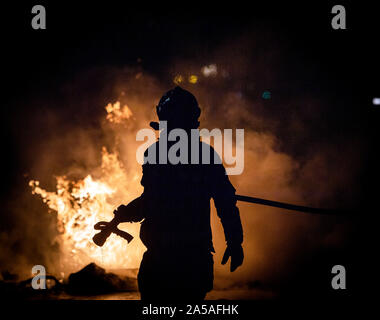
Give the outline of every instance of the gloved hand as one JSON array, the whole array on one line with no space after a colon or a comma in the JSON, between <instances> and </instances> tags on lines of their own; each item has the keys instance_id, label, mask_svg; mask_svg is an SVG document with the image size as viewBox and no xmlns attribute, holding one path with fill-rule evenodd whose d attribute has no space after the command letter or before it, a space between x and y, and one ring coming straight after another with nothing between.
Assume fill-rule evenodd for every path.
<instances>
[{"instance_id":1,"label":"gloved hand","mask_svg":"<svg viewBox=\"0 0 380 320\"><path fill-rule=\"evenodd\" d=\"M244 254L242 246L240 244L233 246L231 245L226 248L221 264L223 265L226 264L230 257L231 257L231 261L230 270L232 272L236 270L240 265L242 265L244 258Z\"/></svg>"},{"instance_id":2,"label":"gloved hand","mask_svg":"<svg viewBox=\"0 0 380 320\"><path fill-rule=\"evenodd\" d=\"M114 212L115 218L119 223L124 222L138 222L142 220L143 219L142 212L142 204L143 200L140 196L132 201L127 205L120 205Z\"/></svg>"},{"instance_id":3,"label":"gloved hand","mask_svg":"<svg viewBox=\"0 0 380 320\"><path fill-rule=\"evenodd\" d=\"M115 218L113 219L121 221L122 219L122 217L124 217L128 215L128 209L126 205L121 205L113 212L115 216Z\"/></svg>"}]
</instances>

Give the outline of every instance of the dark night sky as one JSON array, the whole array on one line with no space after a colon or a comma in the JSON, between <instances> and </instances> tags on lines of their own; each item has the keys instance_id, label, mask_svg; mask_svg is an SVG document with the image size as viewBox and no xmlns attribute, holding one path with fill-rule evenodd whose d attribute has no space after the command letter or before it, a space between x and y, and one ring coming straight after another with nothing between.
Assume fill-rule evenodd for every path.
<instances>
[{"instance_id":1,"label":"dark night sky","mask_svg":"<svg viewBox=\"0 0 380 320\"><path fill-rule=\"evenodd\" d=\"M301 95L306 91L316 96L322 92L336 103L336 108L329 113L328 123L344 119L344 125L339 128L341 136L353 130L368 147L368 152L362 156L368 163L359 182L362 186L359 202L370 209L376 204L377 190L372 187L372 181L378 181L377 154L378 122L380 118L380 107L372 107L372 98L380 95L378 76L380 72L378 41L379 20L375 15L375 10L361 1L354 6L347 4L347 30L333 31L330 25L332 1L323 4L319 2L289 5L265 2L260 4L253 3L242 5L232 2L220 4L188 2L169 5L143 3L139 8L129 2L104 2L83 4L64 2L33 1L28 4L2 5L1 25L2 63L2 125L1 132L3 143L2 159L4 168L1 189L2 201L16 194L12 191L24 182L23 173L28 170L28 163L22 152L40 139L44 131L34 132L27 115L44 111L27 102L42 99L54 101L61 99L60 87L75 75L93 66L121 66L134 63L141 57L143 68L158 77L167 69L173 59L186 59L207 54L224 41L252 33L268 34L288 49L284 58L289 64L279 66L284 74L292 75L297 86L278 88L278 99ZM30 27L31 9L33 4L45 4L47 12L47 30L34 30ZM308 74L309 83L298 81L296 76ZM313 69L304 70L298 61L306 61ZM270 44L263 41L262 48L264 52ZM373 217L374 211L368 210L368 216ZM315 86L316 81L323 85Z\"/></svg>"},{"instance_id":2,"label":"dark night sky","mask_svg":"<svg viewBox=\"0 0 380 320\"><path fill-rule=\"evenodd\" d=\"M280 95L297 95L307 91L317 95L323 91L328 92L329 98L336 102L336 107L327 121L346 118L348 131L353 128L365 139L375 143L375 124L379 117L379 111L370 105L372 97L380 94L374 80L379 73L378 50L375 44L378 25L374 18L374 12L364 5L346 6L348 30L335 31L330 27L331 3L286 6L273 3L229 6L218 4L189 2L183 5L176 4L166 5L161 4L134 6L129 3L96 4L80 5L76 2L60 4L46 3L47 15L47 30L37 31L30 28L31 6L35 3L3 7L2 24L2 49L3 103L2 114L5 122L2 129L3 141L8 151L8 157L4 159L7 169L1 191L4 195L17 180L21 167L27 167L22 158L22 150L25 146L18 145L22 139L27 119L19 121L25 110L32 113L40 110L29 110L38 107L28 105L28 101L42 97L53 101L59 99L59 87L74 75L92 66L102 65L121 66L142 59L143 68L159 77L174 58L189 58L205 55L223 41L245 34L261 32L275 35L275 39L288 47L285 58L288 64L280 66L284 74L309 74L310 83L297 82L297 87L279 89ZM315 67L311 70L303 70L299 61L306 61ZM312 80L318 80L324 84L323 88L314 85ZM267 45L263 40L262 51L266 50ZM362 110L357 110L359 103Z\"/></svg>"}]
</instances>

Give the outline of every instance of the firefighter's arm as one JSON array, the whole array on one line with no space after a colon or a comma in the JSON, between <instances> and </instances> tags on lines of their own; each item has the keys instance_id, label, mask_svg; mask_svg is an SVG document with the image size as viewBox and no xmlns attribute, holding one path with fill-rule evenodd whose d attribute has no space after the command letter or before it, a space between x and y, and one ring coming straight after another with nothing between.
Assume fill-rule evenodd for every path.
<instances>
[{"instance_id":1,"label":"firefighter's arm","mask_svg":"<svg viewBox=\"0 0 380 320\"><path fill-rule=\"evenodd\" d=\"M115 222L119 223L126 222L137 222L141 221L144 217L144 197L142 194L141 196L137 198L132 201L127 205L120 205L114 212L115 217L114 218Z\"/></svg>"},{"instance_id":2,"label":"firefighter's arm","mask_svg":"<svg viewBox=\"0 0 380 320\"><path fill-rule=\"evenodd\" d=\"M236 205L235 190L225 173L226 172L222 164L214 166L214 174L211 182L213 185L213 194L212 194L217 212L223 226L227 247L222 260L222 264L225 264L231 256L231 265L230 270L232 272L243 263L244 255L242 246L243 238L243 233L239 210Z\"/></svg>"},{"instance_id":3,"label":"firefighter's arm","mask_svg":"<svg viewBox=\"0 0 380 320\"><path fill-rule=\"evenodd\" d=\"M145 218L145 214L147 206L143 203L147 201L151 201L151 194L154 193L156 186L158 186L156 181L155 170L147 163L142 166L143 176L142 174L141 184L144 188L144 191L141 196L137 198L132 201L127 205L122 205L117 208L114 212L115 218L119 223L124 222L139 222ZM143 156L148 157L148 150L146 150Z\"/></svg>"}]
</instances>

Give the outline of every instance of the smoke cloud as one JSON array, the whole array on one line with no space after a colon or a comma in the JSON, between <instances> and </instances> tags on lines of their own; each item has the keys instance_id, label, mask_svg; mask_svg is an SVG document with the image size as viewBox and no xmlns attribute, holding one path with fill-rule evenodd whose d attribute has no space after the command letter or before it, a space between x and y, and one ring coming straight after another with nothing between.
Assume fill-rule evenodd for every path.
<instances>
[{"instance_id":1,"label":"smoke cloud","mask_svg":"<svg viewBox=\"0 0 380 320\"><path fill-rule=\"evenodd\" d=\"M150 121L156 120L155 107L163 93L175 85L173 79L196 96L202 110L200 128L245 129L245 164L243 174L229 177L239 194L304 205L326 207L348 207L356 205L355 188L362 163L360 156L362 147L358 140L348 134L337 134L329 125L331 103L328 94L317 94L298 84L312 81L302 72L295 71L297 78L284 67L287 62L280 54L285 50L278 41L264 47L255 40L243 38L225 43L212 53L191 59L179 59L162 68L167 72L157 74L144 69L144 61L125 67L99 66L76 75L55 92L29 101L30 108L13 126L24 129L17 136L23 172L19 187L13 193L19 199L9 202L4 213L8 218L0 232L1 268L25 276L34 264L45 264L51 273L68 272L56 264L62 251L55 213L49 211L36 195L32 195L27 181L35 178L45 190L55 191L56 183L55 177L63 175L74 181L85 178L89 173L95 178L101 178L102 146L117 154L129 178L134 179L128 196L119 195L112 201L115 206L140 194L143 188L138 184L142 168L136 163L135 153L139 144L135 140L137 131L148 126ZM262 284L269 287L280 286L300 272L301 268L313 266L313 260L343 249L351 238L352 226L343 219L315 216L251 204L238 203L244 230L245 261L242 267L230 276L229 267L219 265L225 247L223 231L213 207L212 212L213 239L216 249L215 260L216 288L247 287ZM117 102L130 108L132 116L119 124L107 121L105 105ZM134 253L134 259L128 267L138 267L142 251ZM268 91L271 96L263 96L263 91ZM211 72L202 72L206 66ZM316 81L315 86L324 86Z\"/></svg>"}]
</instances>

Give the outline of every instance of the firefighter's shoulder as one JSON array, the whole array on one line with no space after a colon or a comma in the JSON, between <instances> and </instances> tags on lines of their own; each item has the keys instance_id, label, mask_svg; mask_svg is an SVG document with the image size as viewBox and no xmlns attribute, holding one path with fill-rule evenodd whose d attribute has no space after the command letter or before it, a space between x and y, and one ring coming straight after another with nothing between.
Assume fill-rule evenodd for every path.
<instances>
[{"instance_id":1,"label":"firefighter's shoulder","mask_svg":"<svg viewBox=\"0 0 380 320\"><path fill-rule=\"evenodd\" d=\"M202 162L202 164L222 164L222 160L217 151L210 145L206 143L201 141L199 151L200 149L200 158Z\"/></svg>"}]
</instances>

